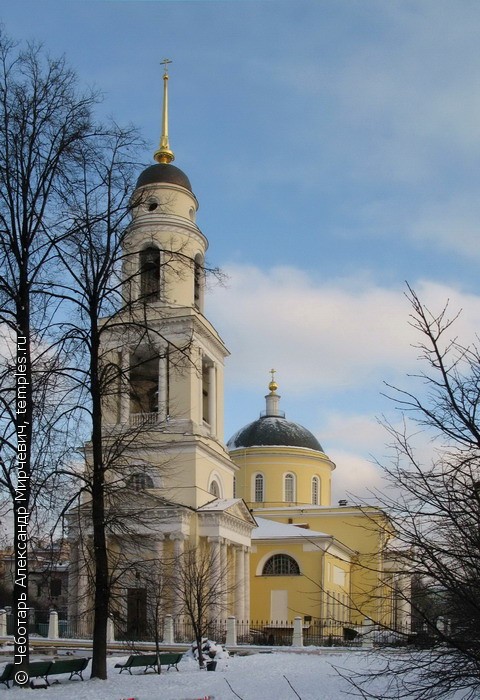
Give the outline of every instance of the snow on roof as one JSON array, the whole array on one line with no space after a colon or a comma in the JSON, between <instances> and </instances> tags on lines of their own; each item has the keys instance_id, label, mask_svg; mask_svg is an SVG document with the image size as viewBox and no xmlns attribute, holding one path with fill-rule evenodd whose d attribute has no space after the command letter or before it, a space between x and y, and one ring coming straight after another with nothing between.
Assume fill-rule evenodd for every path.
<instances>
[{"instance_id":1,"label":"snow on roof","mask_svg":"<svg viewBox=\"0 0 480 700\"><path fill-rule=\"evenodd\" d=\"M305 539L309 539L321 537L330 539L332 536L325 533L302 528L292 524L280 523L259 517L255 517L258 527L252 533L252 540L265 539L300 538Z\"/></svg>"},{"instance_id":2,"label":"snow on roof","mask_svg":"<svg viewBox=\"0 0 480 700\"><path fill-rule=\"evenodd\" d=\"M313 434L301 425L287 420L281 416L265 415L237 431L227 443L227 448L231 450L242 448L268 446L295 447L311 449L317 452L323 452L323 448Z\"/></svg>"},{"instance_id":3,"label":"snow on roof","mask_svg":"<svg viewBox=\"0 0 480 700\"><path fill-rule=\"evenodd\" d=\"M242 501L242 499L234 498L230 499L215 499L197 509L200 511L223 511Z\"/></svg>"}]
</instances>

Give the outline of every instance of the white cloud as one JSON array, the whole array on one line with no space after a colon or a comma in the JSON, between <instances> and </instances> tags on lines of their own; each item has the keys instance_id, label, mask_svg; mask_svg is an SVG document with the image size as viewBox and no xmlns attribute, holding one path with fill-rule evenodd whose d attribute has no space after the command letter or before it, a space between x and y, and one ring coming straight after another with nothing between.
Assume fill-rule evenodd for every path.
<instances>
[{"instance_id":1,"label":"white cloud","mask_svg":"<svg viewBox=\"0 0 480 700\"><path fill-rule=\"evenodd\" d=\"M345 498L351 502L358 502L374 504L387 504L394 501L402 491L392 478L388 476L386 470L394 468L398 456L393 447L393 437L379 421L364 415L332 413L328 417L326 423L322 428L322 437L331 447L327 453L336 465L332 478L332 503ZM406 426L409 436L409 443L418 462L426 468L431 465L432 459L436 459L435 445L428 433L412 422ZM401 433L404 427L397 417L397 422L393 427ZM404 461L404 466L409 468L409 464Z\"/></svg>"},{"instance_id":2,"label":"white cloud","mask_svg":"<svg viewBox=\"0 0 480 700\"><path fill-rule=\"evenodd\" d=\"M371 451L386 441L386 430L372 417L359 414L344 414L333 412L328 415L319 432L325 445L329 445L328 456L337 464L332 476L332 503L345 498L351 502L358 500L373 502L372 492L383 489L386 485L382 477L382 469L375 463Z\"/></svg>"},{"instance_id":3,"label":"white cloud","mask_svg":"<svg viewBox=\"0 0 480 700\"><path fill-rule=\"evenodd\" d=\"M386 441L387 434L385 429L375 417L369 416L362 414L351 414L345 413L333 412L328 415L327 419L321 427L321 435L327 444L337 445L341 445L343 449L350 450L353 448L357 451L361 450L367 457L373 446L380 445Z\"/></svg>"},{"instance_id":4,"label":"white cloud","mask_svg":"<svg viewBox=\"0 0 480 700\"><path fill-rule=\"evenodd\" d=\"M352 452L341 450L332 450L330 456L336 464L336 468L332 476L332 504L336 504L341 499L347 499L350 503L363 502L376 503L374 493L385 489L386 483L382 477L382 472L381 468L366 458Z\"/></svg>"},{"instance_id":5,"label":"white cloud","mask_svg":"<svg viewBox=\"0 0 480 700\"><path fill-rule=\"evenodd\" d=\"M417 351L410 346L420 339L409 323L410 308L403 289L388 289L377 286L366 277L322 281L320 272L317 280L297 268L281 267L263 271L257 267L236 265L225 268L230 280L225 288L215 288L208 302L208 314L227 341L232 353L228 366L229 384L244 388L264 386L266 371L271 367L277 368L283 389L287 388L289 393L305 393L330 389L357 389L385 379L393 381L411 371L418 371ZM451 299L452 314L463 306L463 312L456 327L460 337L471 341L480 325L480 297L464 294L452 288L425 280L417 284L418 295L433 309L439 312L446 300Z\"/></svg>"}]
</instances>

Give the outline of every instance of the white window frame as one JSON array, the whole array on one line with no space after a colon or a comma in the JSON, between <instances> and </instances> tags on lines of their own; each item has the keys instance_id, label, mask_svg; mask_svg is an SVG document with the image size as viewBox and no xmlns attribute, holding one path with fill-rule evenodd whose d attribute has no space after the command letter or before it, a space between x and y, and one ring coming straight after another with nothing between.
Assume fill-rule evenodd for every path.
<instances>
[{"instance_id":1,"label":"white window frame","mask_svg":"<svg viewBox=\"0 0 480 700\"><path fill-rule=\"evenodd\" d=\"M284 502L296 502L296 478L294 473L289 472L284 475Z\"/></svg>"},{"instance_id":2,"label":"white window frame","mask_svg":"<svg viewBox=\"0 0 480 700\"><path fill-rule=\"evenodd\" d=\"M265 479L263 473L255 473L253 481L253 501L257 503L258 502L264 502L265 494ZM259 488L259 483L262 485ZM259 495L262 498L258 498Z\"/></svg>"},{"instance_id":3,"label":"white window frame","mask_svg":"<svg viewBox=\"0 0 480 700\"><path fill-rule=\"evenodd\" d=\"M312 505L320 505L320 492L321 494L320 478L316 475L312 476L311 489L311 501Z\"/></svg>"}]
</instances>

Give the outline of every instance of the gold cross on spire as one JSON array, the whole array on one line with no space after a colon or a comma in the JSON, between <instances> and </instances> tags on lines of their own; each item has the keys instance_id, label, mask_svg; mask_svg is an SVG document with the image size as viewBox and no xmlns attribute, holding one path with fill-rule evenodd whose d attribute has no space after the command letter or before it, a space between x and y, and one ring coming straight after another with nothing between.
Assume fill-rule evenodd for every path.
<instances>
[{"instance_id":1,"label":"gold cross on spire","mask_svg":"<svg viewBox=\"0 0 480 700\"><path fill-rule=\"evenodd\" d=\"M166 58L162 60L164 61L159 62L161 63L159 64L164 66L164 76L168 76L168 64L172 63L172 61Z\"/></svg>"},{"instance_id":2,"label":"gold cross on spire","mask_svg":"<svg viewBox=\"0 0 480 700\"><path fill-rule=\"evenodd\" d=\"M272 376L272 378L269 384L269 389L271 393L273 393L277 390L278 386L275 380L275 376L276 370L271 368L270 372Z\"/></svg>"},{"instance_id":3,"label":"gold cross on spire","mask_svg":"<svg viewBox=\"0 0 480 700\"><path fill-rule=\"evenodd\" d=\"M154 155L154 159L159 163L168 164L174 160L174 154L169 145L168 124L168 83L169 79L168 72L168 65L173 62L166 58L159 64L164 66L164 72L163 79L164 83L163 98L162 121L162 128L159 146Z\"/></svg>"}]
</instances>

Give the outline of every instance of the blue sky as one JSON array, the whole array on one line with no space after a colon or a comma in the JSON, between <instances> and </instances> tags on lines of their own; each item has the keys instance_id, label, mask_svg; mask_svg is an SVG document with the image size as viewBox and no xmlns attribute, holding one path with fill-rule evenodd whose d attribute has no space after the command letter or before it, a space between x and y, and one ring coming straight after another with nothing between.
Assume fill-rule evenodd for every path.
<instances>
[{"instance_id":1,"label":"blue sky","mask_svg":"<svg viewBox=\"0 0 480 700\"><path fill-rule=\"evenodd\" d=\"M226 438L263 410L269 369L275 366L286 416L310 428L337 464L335 497L376 484L377 475L369 455L383 459L387 438L375 419L383 413L396 417L381 394L384 380L404 386L406 374L418 370L404 292L406 279L435 310L449 298L453 309L463 308L458 334L470 341L480 326L479 240L480 190L480 6L476 0L270 0L194 1L0 0L0 16L8 33L15 38L42 40L54 56L64 52L83 83L97 86L105 95L101 110L121 123L136 123L152 146L143 156L148 164L159 136L162 58L172 58L170 89L170 139L177 165L188 174L200 204L197 223L210 241L209 260L229 272L228 286L211 290L207 310L232 353L226 368Z\"/></svg>"}]
</instances>

